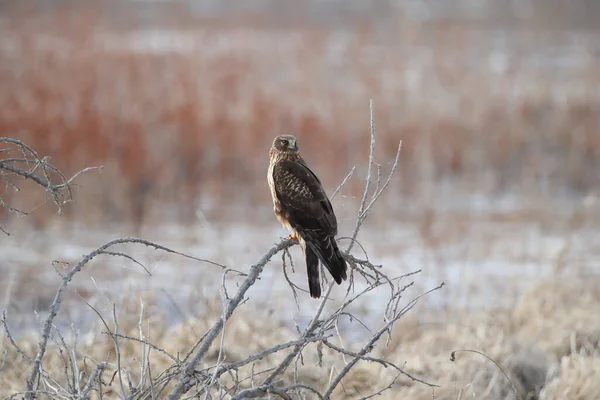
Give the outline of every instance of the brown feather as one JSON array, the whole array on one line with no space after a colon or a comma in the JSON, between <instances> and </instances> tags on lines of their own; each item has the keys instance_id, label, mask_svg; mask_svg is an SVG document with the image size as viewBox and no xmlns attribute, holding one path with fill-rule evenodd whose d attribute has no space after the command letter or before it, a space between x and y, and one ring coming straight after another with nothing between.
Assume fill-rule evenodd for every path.
<instances>
[{"instance_id":1,"label":"brown feather","mask_svg":"<svg viewBox=\"0 0 600 400\"><path fill-rule=\"evenodd\" d=\"M320 285L318 292L314 286L318 279L318 268L315 264L315 260L320 260L330 273L338 284L347 278L347 266L335 240L337 233L337 220L332 206L318 178L309 168L299 154L295 145L296 139L292 136L284 135L276 138L270 151L270 162L268 174L268 179L274 206L274 213L282 225L298 236L306 258L311 297L320 297ZM294 143L294 149L287 148L285 143Z\"/></svg>"}]
</instances>

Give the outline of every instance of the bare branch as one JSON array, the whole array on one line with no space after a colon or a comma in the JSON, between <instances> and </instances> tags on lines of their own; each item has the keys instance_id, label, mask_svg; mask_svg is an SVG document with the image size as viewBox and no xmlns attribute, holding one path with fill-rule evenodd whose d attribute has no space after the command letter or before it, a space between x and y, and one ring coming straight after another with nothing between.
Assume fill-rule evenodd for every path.
<instances>
[{"instance_id":1,"label":"bare branch","mask_svg":"<svg viewBox=\"0 0 600 400\"><path fill-rule=\"evenodd\" d=\"M195 356L187 363L183 369L183 375L171 393L169 394L168 399L174 400L179 398L182 394L188 391L195 383L194 375L194 371L196 367L203 358L213 342L222 329L226 321L230 318L234 311L241 302L249 288L253 285L268 261L276 254L280 251L291 246L294 241L287 239L283 239L272 247L256 264L251 267L248 277L244 280L235 296L230 300L225 309L224 315L220 318L217 321L209 331L202 343Z\"/></svg>"},{"instance_id":2,"label":"bare branch","mask_svg":"<svg viewBox=\"0 0 600 400\"><path fill-rule=\"evenodd\" d=\"M27 381L27 389L28 393L24 396L28 400L32 399L38 375L40 370L42 359L46 351L47 344L54 318L56 317L60 306L62 295L67 286L76 274L87 264L98 255L102 254L112 247L119 244L134 243L142 244L160 250L170 253L179 255L193 260L205 262L222 267L222 265L178 252L161 245L143 239L135 238L120 238L111 241L101 246L84 257L69 273L64 276L63 281L59 288L49 309L49 314L43 326L41 334L41 339L38 352L34 361L34 365Z\"/></svg>"},{"instance_id":3,"label":"bare branch","mask_svg":"<svg viewBox=\"0 0 600 400\"><path fill-rule=\"evenodd\" d=\"M367 204L367 198L369 193L369 189L372 181L372 172L374 161L375 135L375 126L373 100L370 100L370 146L368 167L366 181L364 190L359 209L355 227L351 239L349 246L346 252L349 253L353 247L357 236L361 226L367 217L372 207L388 186L397 169L399 162L402 145L402 142L400 141L397 153L391 170L383 186L380 189L381 170L381 166L377 163L377 179L376 188L372 195L371 201Z\"/></svg>"},{"instance_id":4,"label":"bare branch","mask_svg":"<svg viewBox=\"0 0 600 400\"><path fill-rule=\"evenodd\" d=\"M3 310L2 315L2 319L1 319L6 335L9 340L11 344L21 356L21 357L30 362L33 362L33 358L29 356L17 345L12 336L6 321L6 312L7 311Z\"/></svg>"},{"instance_id":5,"label":"bare branch","mask_svg":"<svg viewBox=\"0 0 600 400\"><path fill-rule=\"evenodd\" d=\"M289 248L298 243L290 239L283 239L276 243L245 273L231 269L223 265L181 253L152 242L136 238L121 238L108 242L85 256L66 274L59 273L62 279L41 330L39 347L35 359L29 358L33 365L27 381L27 391L22 394L26 399L32 399L47 391L50 398L89 399L92 391L102 400L104 387L129 400L156 398L180 399L187 393L186 398L226 398L275 397L286 399L310 396L320 399L329 399L336 388L359 361L372 362L394 370L395 377L389 384L364 399L379 395L392 388L401 375L431 387L435 385L405 372L403 367L371 354L375 346L383 345L381 338L386 336L389 342L394 324L415 306L420 297L440 288L443 284L411 300L403 307L404 292L415 282L403 280L421 271L414 271L395 278L386 275L382 267L369 261L368 252L356 239L364 221L389 184L399 165L401 141L389 175L383 178L381 165L375 162L375 125L373 100L370 104L370 138L368 170L355 225L344 256L350 268L347 291L339 302L330 298L335 282L326 280L326 290L308 324L302 329L296 324L297 338L284 343L270 344L268 348L235 362L229 362L225 345L225 326L235 311L248 301L247 293L259 278L265 267L274 256L281 253L285 276L300 311L298 293L307 291L292 283L288 275L288 266L294 267ZM139 338L126 335L120 330L115 303L112 310L115 327L111 329L99 311L82 299L96 314L103 324L114 345L116 364L112 379L103 382L102 374L111 363L94 361L94 367L83 388L83 376L92 368L84 365L84 373L79 373L75 349L76 341L67 357L63 355L63 348L68 350L66 342L54 323L64 291L75 275L93 259L103 254L127 259L140 266L150 276L150 271L137 259L113 247L127 243L144 245L193 260L217 266L222 270L221 294L222 308L214 323L191 347L183 359L164 350L150 341L150 323L146 336L143 329L144 303L141 309L137 327ZM14 168L21 168L28 176L16 175L45 185L49 192L68 189L71 180L65 178L54 168L25 145L0 151L5 157L2 161ZM376 316L382 323L374 327L351 313L350 309L373 290L383 291L387 301ZM311 359L308 353L316 348L316 363L322 366L324 357L333 357L334 362L329 383L310 385L302 381L302 370ZM58 382L65 381L50 376L42 369L42 361L49 341L56 344L61 354L69 388L63 388ZM142 353L139 371L132 370L120 353L125 339L139 343ZM342 324L347 318L360 324L359 332L369 338L360 342L359 350L349 350L348 343L358 344L347 337ZM166 356L173 362L169 367L155 375L150 359L152 349ZM227 275L231 270L243 277L234 294L226 284ZM354 166L330 198L335 197L355 172ZM350 254L356 243L365 257L359 258ZM50 179L56 174L63 180L57 185ZM55 189L47 188L54 183ZM0 179L3 170L0 164Z\"/></svg>"},{"instance_id":6,"label":"bare branch","mask_svg":"<svg viewBox=\"0 0 600 400\"><path fill-rule=\"evenodd\" d=\"M378 199L388 186L397 169L399 164L402 147L402 141L400 141L398 147L392 168L383 186L378 191L373 194L373 198L367 206L363 213L363 222L372 207Z\"/></svg>"},{"instance_id":7,"label":"bare branch","mask_svg":"<svg viewBox=\"0 0 600 400\"><path fill-rule=\"evenodd\" d=\"M270 398L268 395L273 394L282 399L287 400L293 400L284 390L279 389L272 385L263 385L257 388L247 389L242 391L236 395L233 399L236 400L247 398L252 398L261 397L266 395Z\"/></svg>"},{"instance_id":8,"label":"bare branch","mask_svg":"<svg viewBox=\"0 0 600 400\"><path fill-rule=\"evenodd\" d=\"M347 175L343 180L341 183L332 194L330 198L332 201L340 191L345 185L347 182L353 175L357 167L353 166L349 173Z\"/></svg>"},{"instance_id":9,"label":"bare branch","mask_svg":"<svg viewBox=\"0 0 600 400\"><path fill-rule=\"evenodd\" d=\"M370 118L370 140L369 157L367 173L365 187L360 205L358 212L359 216L364 212L367 198L371 181L372 168L374 161L375 139L375 125L374 112L373 101L372 98L369 102Z\"/></svg>"},{"instance_id":10,"label":"bare branch","mask_svg":"<svg viewBox=\"0 0 600 400\"><path fill-rule=\"evenodd\" d=\"M343 378L357 362L361 360L361 358L371 351L374 345L389 328L412 308L422 296L426 295L440 289L445 285L443 283L415 298L405 307L391 320L372 336L371 338L356 355L354 359L347 365L343 369L332 382L324 395L325 398L329 398L335 388ZM431 387L436 387L437 385L426 382L406 373L400 369L399 372L401 372L408 377L413 380Z\"/></svg>"},{"instance_id":11,"label":"bare branch","mask_svg":"<svg viewBox=\"0 0 600 400\"><path fill-rule=\"evenodd\" d=\"M103 254L118 257L122 257L130 260L143 268L146 273L150 276L152 276L151 272L140 262L138 261L134 258L124 253L118 252L114 252L104 251L100 254Z\"/></svg>"},{"instance_id":12,"label":"bare branch","mask_svg":"<svg viewBox=\"0 0 600 400\"><path fill-rule=\"evenodd\" d=\"M280 398L286 400L292 400L292 397L287 394L285 390L277 388L272 385L261 385L260 387L249 389L244 390L239 393L232 399L237 400L248 398L253 398L262 396L270 394L275 394Z\"/></svg>"},{"instance_id":13,"label":"bare branch","mask_svg":"<svg viewBox=\"0 0 600 400\"><path fill-rule=\"evenodd\" d=\"M382 394L386 391L392 388L394 384L395 384L397 380L402 374L403 373L398 373L387 386L370 395L361 398L358 400L367 400L378 396Z\"/></svg>"},{"instance_id":14,"label":"bare branch","mask_svg":"<svg viewBox=\"0 0 600 400\"><path fill-rule=\"evenodd\" d=\"M326 335L324 336L319 336L302 338L298 340L292 341L274 346L262 352L249 357L244 360L234 363L220 366L218 374L220 376L223 372L227 370L236 369L248 364L264 358L267 356L288 348L291 347L301 345L305 345L309 343L323 341L330 337L332 335Z\"/></svg>"},{"instance_id":15,"label":"bare branch","mask_svg":"<svg viewBox=\"0 0 600 400\"><path fill-rule=\"evenodd\" d=\"M49 163L49 157L41 157L32 147L21 141L16 139L5 137L0 137L0 145L4 144L10 147L0 149L0 154L10 154L18 151L22 156L18 158L12 157L7 157L0 160L0 177L19 191L18 187L7 178L10 175L32 181L38 185L44 187L46 191L50 196L57 207L59 214L62 214L63 205L72 201L72 196L71 187L74 180L81 174L93 170L101 169L103 167L88 167L78 172L70 178L67 178L60 170ZM23 214L27 213L10 206L0 200L0 205L11 211Z\"/></svg>"},{"instance_id":16,"label":"bare branch","mask_svg":"<svg viewBox=\"0 0 600 400\"><path fill-rule=\"evenodd\" d=\"M110 334L111 338L113 341L115 349L117 361L117 368L120 387L124 398L126 397L126 393L123 381L122 369L121 364L121 355L119 342L117 336ZM119 326L116 311L116 307L113 302L113 316L115 327L115 334L119 334Z\"/></svg>"},{"instance_id":17,"label":"bare branch","mask_svg":"<svg viewBox=\"0 0 600 400\"><path fill-rule=\"evenodd\" d=\"M90 393L93 389L94 383L98 380L100 387L102 383L100 378L102 373L106 367L108 363L101 363L96 365L96 366L90 375L88 381L81 394L80 397L81 400L88 400L90 397Z\"/></svg>"},{"instance_id":18,"label":"bare branch","mask_svg":"<svg viewBox=\"0 0 600 400\"><path fill-rule=\"evenodd\" d=\"M297 289L304 292L309 292L294 284L290 279L287 273L287 269L286 256L290 263L292 270L294 270L294 266L292 258L288 248L282 252L282 260L284 277L286 280L292 291L297 308L299 311L300 307L296 290Z\"/></svg>"},{"instance_id":19,"label":"bare branch","mask_svg":"<svg viewBox=\"0 0 600 400\"><path fill-rule=\"evenodd\" d=\"M133 337L122 334L116 333L106 332L102 332L102 334L111 335L115 336L122 339L138 342L144 344L142 345L148 346L157 351L163 354L169 358L175 363L179 363L182 362L173 355L169 353L165 350L147 340Z\"/></svg>"}]
</instances>

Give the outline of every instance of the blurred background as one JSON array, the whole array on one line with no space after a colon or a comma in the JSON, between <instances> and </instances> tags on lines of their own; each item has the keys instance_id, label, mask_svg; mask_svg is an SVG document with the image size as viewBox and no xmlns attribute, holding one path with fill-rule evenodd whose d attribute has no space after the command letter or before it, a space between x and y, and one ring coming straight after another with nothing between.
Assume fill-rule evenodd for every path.
<instances>
[{"instance_id":1,"label":"blurred background","mask_svg":"<svg viewBox=\"0 0 600 400\"><path fill-rule=\"evenodd\" d=\"M39 190L25 186L19 192L9 185L2 186L2 200L31 213L25 217L2 209L1 224L12 236L2 236L4 287L12 307L43 309L52 296L30 282L58 279L49 263L53 260L73 261L112 237L139 235L222 263L248 266L285 232L274 218L266 178L268 151L274 136L283 132L296 134L302 153L331 194L354 165L357 172L334 200L342 237L351 235L366 173L369 144L369 100L373 98L377 133L376 160L388 174L400 139L403 145L398 171L358 238L371 256L397 274L422 268L424 288L445 280L450 285L433 299L436 304L474 307L513 301L531 282L546 274L598 271L600 211L597 199L600 185L600 3L592 0L564 1L383 0L235 1L27 1L0 2L0 135L24 140L69 176L88 166L104 166L77 178L73 203L66 206L62 217ZM182 299L206 286L206 293L215 293L220 272L212 282L202 267L179 262L165 266L154 256L148 262L178 285L184 276L192 281L175 295ZM122 261L108 260L92 274L96 281L78 281L92 294L101 280L121 289L127 282L164 288L165 280L136 275ZM305 272L301 267L294 277L303 285ZM279 280L281 262L270 269Z\"/></svg>"},{"instance_id":2,"label":"blurred background","mask_svg":"<svg viewBox=\"0 0 600 400\"><path fill-rule=\"evenodd\" d=\"M86 0L0 0L0 135L23 140L69 177L86 167L103 166L76 177L73 198L60 216L49 195L32 183L3 175L0 201L28 212L27 216L0 207L0 212L0 276L0 310L6 309L11 330L27 354L36 354L38 322L54 298L61 277L86 254L116 237L136 236L245 272L272 244L288 234L275 219L266 179L269 149L276 134L293 133L303 155L331 195L354 166L356 171L332 202L339 220L340 248L348 247L365 183L369 150L369 100L373 100L377 137L375 157L386 180L401 140L402 149L398 170L363 226L352 254L380 265L391 278L418 270L422 271L406 280L405 302L445 281L445 287L426 296L399 324L387 356L419 377L441 384L438 399L456 399L459 388L488 393L493 384L475 382L489 361L449 363L449 353L458 348L478 349L502 363L516 356L519 382L533 370L559 374L545 399L600 399L600 319L600 217L600 2L596 0L245 0ZM129 245L113 249L134 256L149 272L125 257L98 256L67 286L55 324L69 332L90 331L77 349L102 359L113 350L96 314L80 300L84 299L109 320L116 303L122 329L137 338L141 308L156 341L177 353L188 348L221 313L221 268L145 247ZM250 351L246 342L272 344L307 324L319 303L300 290L298 306L284 277L280 254L271 261L248 294L250 299L227 325L228 362ZM379 326L389 294L383 287L365 295L349 309L370 328ZM20 390L29 367L2 336L0 347L15 376L4 375L2 387ZM307 281L303 256L297 245L291 251L296 267L286 269L291 280L305 291ZM413 399L432 399L431 389L407 380L392 389ZM375 368L369 374L351 378L359 386L375 386L384 374ZM347 344L367 332L349 322L340 326ZM533 368L528 342L555 363ZM334 302L344 297L346 283L333 289ZM313 379L324 384L331 371L323 369ZM242 278L229 275L230 295ZM354 293L367 286L358 278Z\"/></svg>"}]
</instances>

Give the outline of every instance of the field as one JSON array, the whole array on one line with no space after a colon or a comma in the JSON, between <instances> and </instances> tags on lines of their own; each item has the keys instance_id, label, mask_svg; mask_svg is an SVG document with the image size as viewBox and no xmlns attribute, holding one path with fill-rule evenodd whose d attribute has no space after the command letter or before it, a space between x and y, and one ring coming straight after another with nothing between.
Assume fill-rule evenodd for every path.
<instances>
[{"instance_id":1,"label":"field","mask_svg":"<svg viewBox=\"0 0 600 400\"><path fill-rule=\"evenodd\" d=\"M41 399L58 388L79 387L79 399L95 367L106 361L103 398L117 398L137 384L145 387L175 362L157 348L176 356L185 354L223 314L223 265L246 275L272 245L287 234L274 219L266 181L267 153L273 137L281 131L296 134L303 155L331 194L354 166L354 173L332 201L340 224L340 245L346 248L355 227L369 162L370 118L369 100L373 99L376 136L375 160L386 178L401 142L399 167L360 230L351 255L380 267L386 277L400 277L397 289L374 286L337 316L332 342L346 354L316 342L303 344L302 360L279 375L281 385L301 382L323 392L389 317L387 305L394 292L407 311L368 353L378 360L362 358L331 391L332 399L359 399L388 387L380 398L491 399L600 399L600 293L600 69L600 32L578 16L549 18L562 13L534 1L533 16L526 22L502 18L493 10L478 19L447 17L444 9L430 19L418 20L399 5L369 6L310 1L286 8L265 8L258 3L244 11L216 5L203 9L177 2L55 3L4 2L0 8L0 135L24 141L68 177L87 167L102 166L75 177L71 201L63 205L60 216L49 192L6 171L15 153L2 150L1 228L7 232L0 244L0 308L6 310L6 334L0 340L0 396L24 391L40 341L40 332L63 276L88 253L115 238L136 236L218 265L128 242L113 250L136 259L108 254L92 259L65 289L43 361ZM290 248L293 266L279 253L268 262L198 367L216 372L222 363L236 363L279 344L301 339L320 303L307 296L304 260L298 246ZM219 398L219 387L257 388L263 371L281 364L288 350L284 349L218 379L212 395ZM332 314L346 297L347 283L334 287L321 317ZM314 393L297 389L289 394L270 393L271 398L313 398ZM246 277L229 274L226 286L230 294L240 289ZM357 271L351 295L372 287ZM133 398L165 398L150 391ZM107 331L120 331L120 347ZM288 278L299 287L298 304ZM144 337L158 348L131 339Z\"/></svg>"}]
</instances>

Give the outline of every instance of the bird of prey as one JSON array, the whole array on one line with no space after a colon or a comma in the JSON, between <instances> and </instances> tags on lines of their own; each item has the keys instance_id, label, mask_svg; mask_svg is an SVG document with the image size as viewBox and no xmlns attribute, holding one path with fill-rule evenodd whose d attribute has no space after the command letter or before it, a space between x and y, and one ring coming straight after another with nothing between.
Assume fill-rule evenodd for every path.
<instances>
[{"instance_id":1,"label":"bird of prey","mask_svg":"<svg viewBox=\"0 0 600 400\"><path fill-rule=\"evenodd\" d=\"M319 259L338 284L347 279L347 265L337 245L335 238L337 234L337 220L329 199L316 175L311 171L299 153L296 138L291 135L280 135L275 138L269 152L270 162L267 176L273 202L275 215L282 225L291 231L289 238L298 240L305 256L310 294L312 298L318 298L322 295L319 277Z\"/></svg>"}]
</instances>

